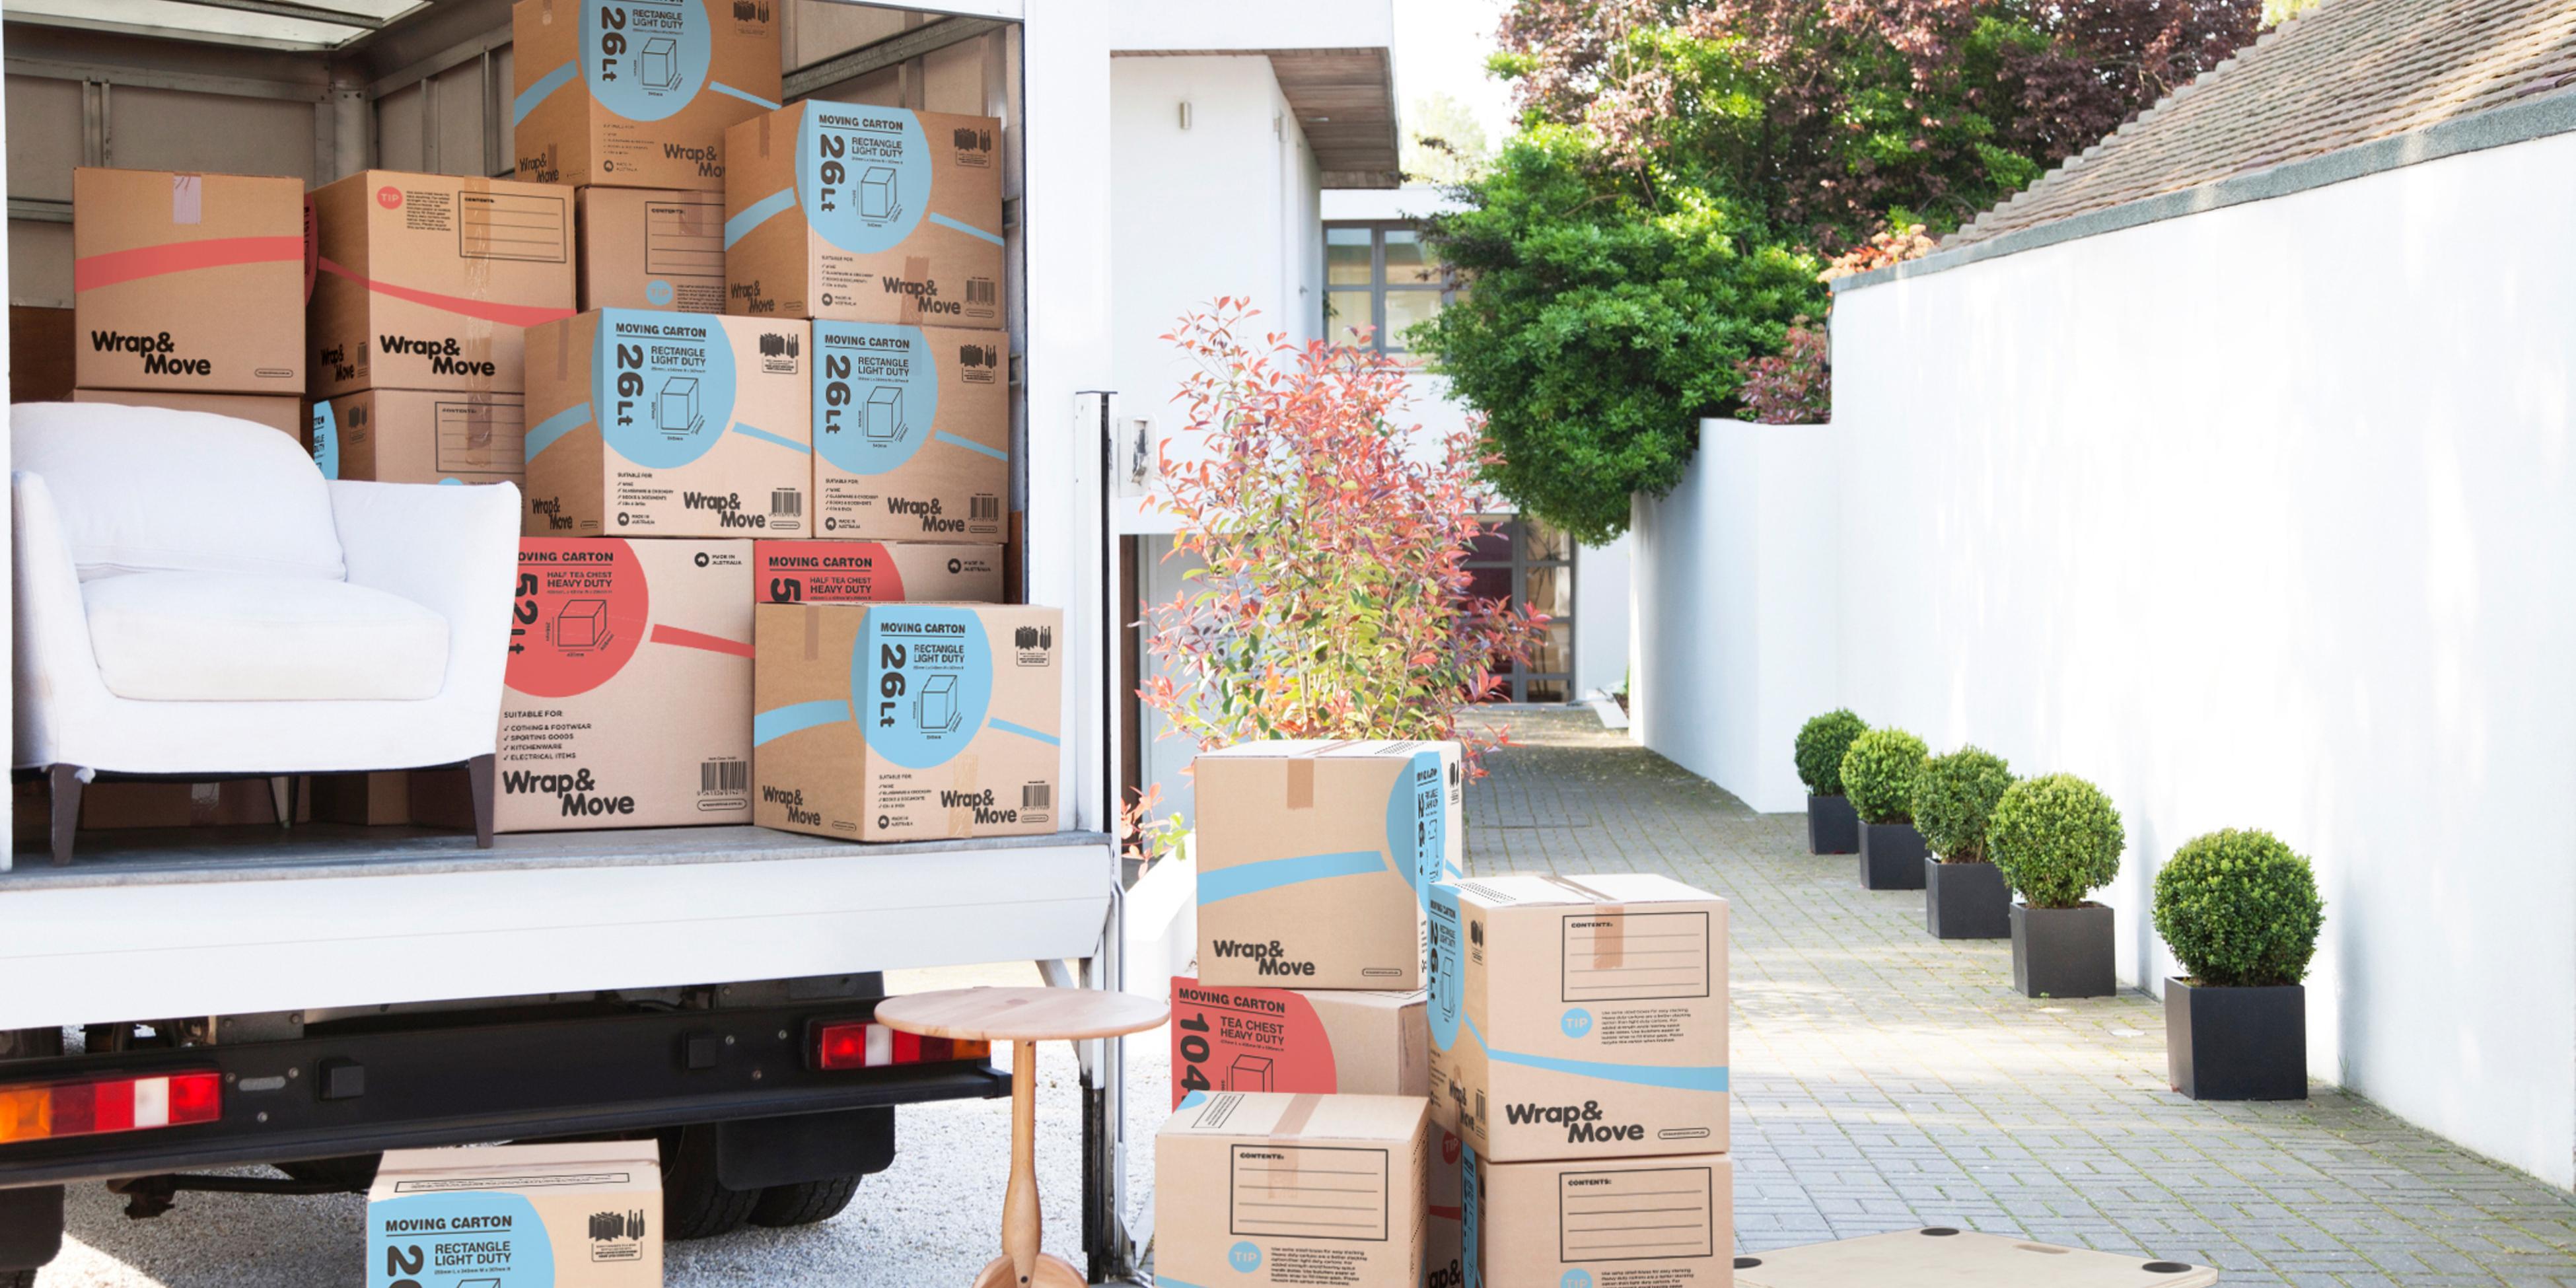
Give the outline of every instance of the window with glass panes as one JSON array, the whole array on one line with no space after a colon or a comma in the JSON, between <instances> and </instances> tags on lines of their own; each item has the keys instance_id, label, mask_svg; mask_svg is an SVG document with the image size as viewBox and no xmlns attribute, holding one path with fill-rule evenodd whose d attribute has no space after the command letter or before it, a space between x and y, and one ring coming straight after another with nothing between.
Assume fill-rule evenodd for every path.
<instances>
[{"instance_id":1,"label":"window with glass panes","mask_svg":"<svg viewBox=\"0 0 2576 1288\"><path fill-rule=\"evenodd\" d=\"M1336 224L1326 226L1324 324L1326 335L1337 345L1359 344L1351 328L1370 328L1367 346L1384 353L1405 353L1405 329L1435 317L1455 296L1439 261L1412 225Z\"/></svg>"},{"instance_id":2,"label":"window with glass panes","mask_svg":"<svg viewBox=\"0 0 2576 1288\"><path fill-rule=\"evenodd\" d=\"M1489 519L1486 532L1471 543L1465 564L1470 576L1470 595L1504 600L1550 616L1545 638L1526 665L1509 667L1500 677L1504 687L1492 696L1499 701L1557 703L1573 700L1573 603L1574 543L1558 530L1535 519L1514 516Z\"/></svg>"}]
</instances>

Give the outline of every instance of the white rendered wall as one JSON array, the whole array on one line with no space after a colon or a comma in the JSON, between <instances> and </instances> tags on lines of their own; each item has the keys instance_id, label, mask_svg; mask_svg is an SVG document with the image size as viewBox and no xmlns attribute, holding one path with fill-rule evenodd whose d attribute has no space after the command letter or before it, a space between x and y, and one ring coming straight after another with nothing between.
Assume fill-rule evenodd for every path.
<instances>
[{"instance_id":1,"label":"white rendered wall","mask_svg":"<svg viewBox=\"0 0 2576 1288\"><path fill-rule=\"evenodd\" d=\"M1317 163L1264 55L1124 57L1111 62L1110 223L1113 286L1097 303L1108 329L1122 416L1152 416L1156 439L1172 439L1175 456L1187 457L1193 440L1180 436L1186 409L1171 401L1192 366L1163 337L1187 311L1204 310L1220 295L1249 299L1259 315L1245 339L1259 349L1262 332L1275 330L1300 343L1316 331L1322 242ZM1191 105L1189 129L1178 123L1183 102Z\"/></svg>"},{"instance_id":2,"label":"white rendered wall","mask_svg":"<svg viewBox=\"0 0 2576 1288\"><path fill-rule=\"evenodd\" d=\"M1578 548L1574 576L1574 626L1575 676L1571 696L1579 698L1594 690L1613 692L1627 679L1630 666L1632 551L1633 537L1623 534L1606 546Z\"/></svg>"},{"instance_id":3,"label":"white rendered wall","mask_svg":"<svg viewBox=\"0 0 2576 1288\"><path fill-rule=\"evenodd\" d=\"M1795 776L1791 747L1803 721L1836 705L1837 431L1830 427L1703 420L1697 454L1681 483L1662 500L1638 499L1632 512L1635 665L1630 712L1632 737L1766 813L1804 810L1804 789Z\"/></svg>"},{"instance_id":4,"label":"white rendered wall","mask_svg":"<svg viewBox=\"0 0 2576 1288\"><path fill-rule=\"evenodd\" d=\"M2171 966L2146 917L2152 873L2184 839L2221 826L2266 827L2315 860L2329 909L2308 999L2312 1070L2472 1148L2564 1185L2576 1183L2576 835L2558 823L2576 790L2576 242L2531 234L2576 210L2576 134L2448 158L1842 294L1833 317L1842 484L1840 696L1872 722L1909 725L1940 749L1971 740L2009 757L2018 773L2070 770L2102 784L2127 818L2130 847L2108 901L2122 913L2121 978L2158 987Z\"/></svg>"}]
</instances>

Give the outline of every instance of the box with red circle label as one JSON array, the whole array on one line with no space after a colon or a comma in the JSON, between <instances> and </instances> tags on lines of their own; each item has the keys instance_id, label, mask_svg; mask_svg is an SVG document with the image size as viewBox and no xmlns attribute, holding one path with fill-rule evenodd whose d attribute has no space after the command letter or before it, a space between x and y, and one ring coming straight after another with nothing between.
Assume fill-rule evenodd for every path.
<instances>
[{"instance_id":1,"label":"box with red circle label","mask_svg":"<svg viewBox=\"0 0 2576 1288\"><path fill-rule=\"evenodd\" d=\"M1062 767L1062 613L1052 608L966 604L798 603L757 605L754 611L754 823L788 830L860 840L908 840L1034 834L1060 830L1056 794Z\"/></svg>"},{"instance_id":2,"label":"box with red circle label","mask_svg":"<svg viewBox=\"0 0 2576 1288\"><path fill-rule=\"evenodd\" d=\"M1171 979L1172 1094L1175 1105L1189 1091L1259 1091L1402 1095L1428 1094L1426 998L1421 991L1305 990L1207 985L1183 975Z\"/></svg>"},{"instance_id":3,"label":"box with red circle label","mask_svg":"<svg viewBox=\"0 0 2576 1288\"><path fill-rule=\"evenodd\" d=\"M756 542L754 593L761 602L999 602L1004 598L1003 551L1000 546L934 543L889 543L815 540Z\"/></svg>"},{"instance_id":4,"label":"box with red circle label","mask_svg":"<svg viewBox=\"0 0 2576 1288\"><path fill-rule=\"evenodd\" d=\"M589 311L529 332L530 373L525 432L527 536L756 537L805 534L812 476L807 373L808 323L627 309Z\"/></svg>"},{"instance_id":5,"label":"box with red circle label","mask_svg":"<svg viewBox=\"0 0 2576 1288\"><path fill-rule=\"evenodd\" d=\"M751 544L746 540L522 539L498 750L497 828L518 831L745 823L750 816Z\"/></svg>"}]
</instances>

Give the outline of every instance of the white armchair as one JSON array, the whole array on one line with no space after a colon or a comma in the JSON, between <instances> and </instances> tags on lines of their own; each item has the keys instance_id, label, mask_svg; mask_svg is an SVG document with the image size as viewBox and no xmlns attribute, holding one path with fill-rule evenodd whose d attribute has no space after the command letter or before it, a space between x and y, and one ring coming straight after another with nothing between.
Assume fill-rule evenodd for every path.
<instances>
[{"instance_id":1,"label":"white armchair","mask_svg":"<svg viewBox=\"0 0 2576 1288\"><path fill-rule=\"evenodd\" d=\"M479 845L491 844L493 765L508 643L520 513L517 488L326 481L294 440L269 427L211 414L109 404L12 406L14 562L14 764L45 771L53 792L52 861L68 863L81 785L98 772L211 778L469 765Z\"/></svg>"}]
</instances>

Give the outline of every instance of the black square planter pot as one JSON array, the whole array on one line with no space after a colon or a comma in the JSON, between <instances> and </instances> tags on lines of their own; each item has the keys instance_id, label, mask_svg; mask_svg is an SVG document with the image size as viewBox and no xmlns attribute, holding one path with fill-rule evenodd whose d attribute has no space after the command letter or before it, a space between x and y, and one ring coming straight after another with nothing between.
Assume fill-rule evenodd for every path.
<instances>
[{"instance_id":1,"label":"black square planter pot","mask_svg":"<svg viewBox=\"0 0 2576 1288\"><path fill-rule=\"evenodd\" d=\"M2069 909L2035 908L2016 902L2009 907L2009 932L2012 943L2013 987L2026 996L2057 998L2111 996L2117 991L2113 911L2105 905L2091 904Z\"/></svg>"},{"instance_id":2,"label":"black square planter pot","mask_svg":"<svg viewBox=\"0 0 2576 1288\"><path fill-rule=\"evenodd\" d=\"M2304 985L2248 987L2196 986L2180 978L2168 978L2165 1006L2170 1081L2173 1089L2196 1100L2291 1100L2307 1098Z\"/></svg>"},{"instance_id":3,"label":"black square planter pot","mask_svg":"<svg viewBox=\"0 0 2576 1288\"><path fill-rule=\"evenodd\" d=\"M1871 890L1912 890L1924 888L1925 843L1912 823L1864 823L1859 823L1858 868L1861 888Z\"/></svg>"},{"instance_id":4,"label":"black square planter pot","mask_svg":"<svg viewBox=\"0 0 2576 1288\"><path fill-rule=\"evenodd\" d=\"M1995 864L1983 862L1947 863L1928 856L1924 859L1926 929L1937 939L2000 939L2010 937L2010 894Z\"/></svg>"},{"instance_id":5,"label":"black square planter pot","mask_svg":"<svg viewBox=\"0 0 2576 1288\"><path fill-rule=\"evenodd\" d=\"M1857 813L1846 796L1821 796L1810 793L1807 797L1808 834L1811 853L1819 855L1856 853L1859 845Z\"/></svg>"}]
</instances>

